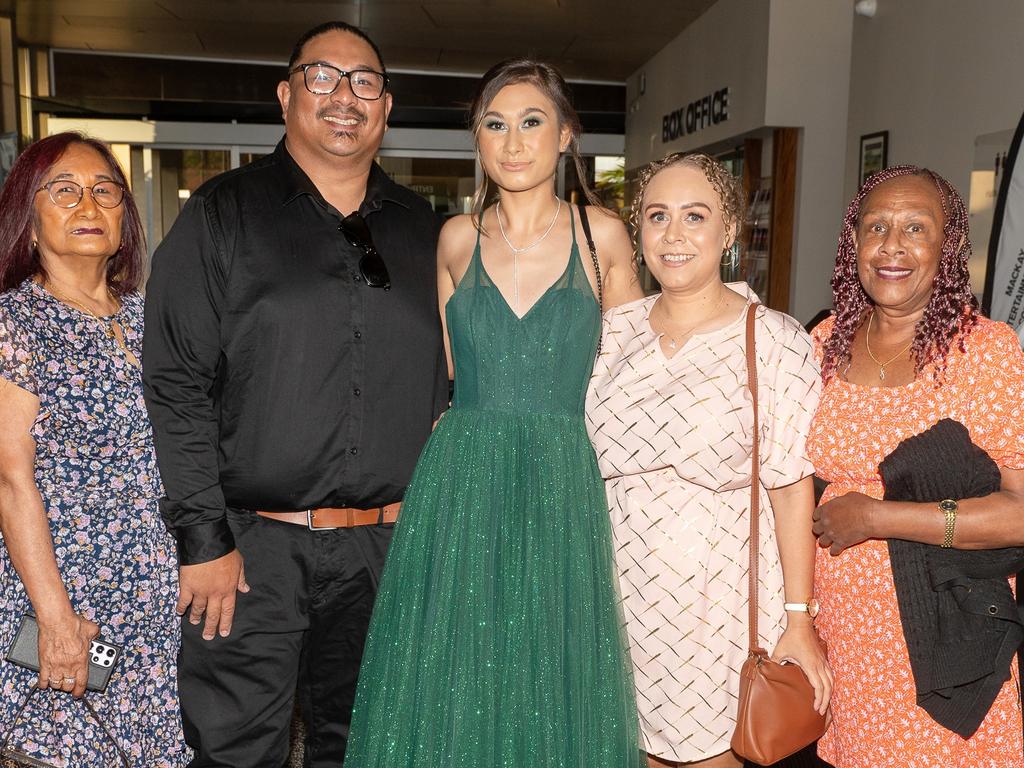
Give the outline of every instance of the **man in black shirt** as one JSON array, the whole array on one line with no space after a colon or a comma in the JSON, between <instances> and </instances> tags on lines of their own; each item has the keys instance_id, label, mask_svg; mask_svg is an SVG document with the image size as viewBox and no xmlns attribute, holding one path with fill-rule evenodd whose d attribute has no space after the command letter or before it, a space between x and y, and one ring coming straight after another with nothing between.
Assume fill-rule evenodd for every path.
<instances>
[{"instance_id":1,"label":"man in black shirt","mask_svg":"<svg viewBox=\"0 0 1024 768\"><path fill-rule=\"evenodd\" d=\"M207 182L193 195L156 253L147 292L144 381L166 495L161 513L177 539L181 566L179 612L183 614L179 682L186 739L197 753L191 766L280 767L286 759L293 698L297 689L307 728L306 766L341 765L365 633L396 511L423 445L447 401L447 374L437 308L435 250L439 224L426 201L390 180L374 162L392 103L378 48L357 28L333 21L302 36L289 62L287 78L277 87L287 134L273 154Z\"/></svg>"}]
</instances>

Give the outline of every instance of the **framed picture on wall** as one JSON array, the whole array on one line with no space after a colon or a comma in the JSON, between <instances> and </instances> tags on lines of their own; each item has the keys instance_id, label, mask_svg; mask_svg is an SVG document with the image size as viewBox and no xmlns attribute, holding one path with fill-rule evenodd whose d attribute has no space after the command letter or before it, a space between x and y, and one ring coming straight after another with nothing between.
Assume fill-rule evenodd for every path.
<instances>
[{"instance_id":1,"label":"framed picture on wall","mask_svg":"<svg viewBox=\"0 0 1024 768\"><path fill-rule=\"evenodd\" d=\"M860 152L859 179L861 186L869 176L887 167L888 130L860 136Z\"/></svg>"}]
</instances>

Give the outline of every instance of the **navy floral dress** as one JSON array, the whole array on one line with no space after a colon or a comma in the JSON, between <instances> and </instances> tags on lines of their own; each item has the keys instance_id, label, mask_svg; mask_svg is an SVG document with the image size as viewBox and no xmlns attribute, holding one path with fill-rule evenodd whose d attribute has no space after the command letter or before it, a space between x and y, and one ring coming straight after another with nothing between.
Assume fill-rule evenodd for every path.
<instances>
[{"instance_id":1,"label":"navy floral dress","mask_svg":"<svg viewBox=\"0 0 1024 768\"><path fill-rule=\"evenodd\" d=\"M60 302L32 280L0 295L0 377L38 396L41 408L31 431L36 443L35 479L48 514L57 563L73 607L100 626L101 637L126 649L105 693L86 694L136 768L185 766L191 756L183 740L176 684L176 660L179 644L179 621L174 611L177 595L177 564L174 544L159 516L157 500L162 494L150 426L143 401L140 369L131 363L98 320ZM63 692L40 691L13 732L11 746L61 768L119 765L113 752L80 704ZM32 607L5 546L0 545L0 656L9 646L21 618ZM7 732L36 675L2 659L0 669L0 733ZM126 295L116 318L123 330L126 346L141 360L143 305L141 295Z\"/></svg>"}]
</instances>

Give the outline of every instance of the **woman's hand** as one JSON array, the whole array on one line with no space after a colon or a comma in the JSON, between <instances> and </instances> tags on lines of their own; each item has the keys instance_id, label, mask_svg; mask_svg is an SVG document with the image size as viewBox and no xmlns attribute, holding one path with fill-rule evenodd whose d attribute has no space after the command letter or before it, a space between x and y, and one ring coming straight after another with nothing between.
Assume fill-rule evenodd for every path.
<instances>
[{"instance_id":1,"label":"woman's hand","mask_svg":"<svg viewBox=\"0 0 1024 768\"><path fill-rule=\"evenodd\" d=\"M812 531L818 538L818 545L823 548L829 548L830 554L836 556L845 549L872 538L872 511L877 500L864 494L853 492L833 499L817 507L812 514Z\"/></svg>"},{"instance_id":2,"label":"woman's hand","mask_svg":"<svg viewBox=\"0 0 1024 768\"><path fill-rule=\"evenodd\" d=\"M814 709L820 714L825 715L829 705L833 683L833 674L828 664L824 650L809 619L805 618L799 621L794 616L775 648L771 659L778 663L788 660L799 665L814 689Z\"/></svg>"},{"instance_id":3,"label":"woman's hand","mask_svg":"<svg viewBox=\"0 0 1024 768\"><path fill-rule=\"evenodd\" d=\"M88 677L89 651L90 642L98 636L99 628L95 623L78 614L71 613L50 624L39 619L39 648L40 670L38 687L66 691L78 698L84 694Z\"/></svg>"}]
</instances>

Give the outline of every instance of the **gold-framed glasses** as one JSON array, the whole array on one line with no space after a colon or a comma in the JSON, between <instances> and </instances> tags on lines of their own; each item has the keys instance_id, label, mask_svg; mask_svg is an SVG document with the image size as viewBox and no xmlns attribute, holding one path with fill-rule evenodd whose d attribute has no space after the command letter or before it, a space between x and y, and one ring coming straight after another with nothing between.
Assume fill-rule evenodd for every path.
<instances>
[{"instance_id":1,"label":"gold-framed glasses","mask_svg":"<svg viewBox=\"0 0 1024 768\"><path fill-rule=\"evenodd\" d=\"M118 183L108 180L98 182L90 186L84 187L76 182L69 180L54 180L40 187L36 192L45 190L53 203L58 207L68 209L76 207L81 201L85 190L88 190L94 201L99 206L105 208L114 208L122 203L125 189Z\"/></svg>"},{"instance_id":2,"label":"gold-framed glasses","mask_svg":"<svg viewBox=\"0 0 1024 768\"><path fill-rule=\"evenodd\" d=\"M388 81L387 74L369 69L359 69L345 71L331 65L319 62L298 65L289 71L289 75L299 72L303 72L305 88L315 95L327 95L335 92L343 79L348 78L350 87L354 95L363 100L376 100L381 98Z\"/></svg>"}]
</instances>

